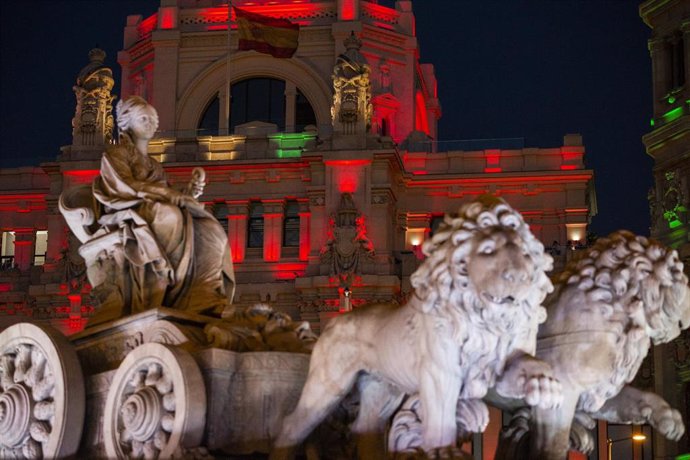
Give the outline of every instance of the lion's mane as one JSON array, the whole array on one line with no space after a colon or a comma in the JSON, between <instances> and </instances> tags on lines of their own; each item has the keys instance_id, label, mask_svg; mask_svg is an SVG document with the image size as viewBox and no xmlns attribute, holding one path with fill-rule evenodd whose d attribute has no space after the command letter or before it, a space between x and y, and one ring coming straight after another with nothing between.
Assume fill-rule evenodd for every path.
<instances>
[{"instance_id":1,"label":"lion's mane","mask_svg":"<svg viewBox=\"0 0 690 460\"><path fill-rule=\"evenodd\" d=\"M618 341L616 361L612 366L615 371L606 385L583 394L579 407L589 411L596 410L602 401L616 395L623 384L632 381L649 349L650 340L656 343L668 342L680 334L679 322L685 310L690 307L687 297L690 293L687 286L688 281L676 251L665 247L659 243L626 231L617 231L604 238L599 238L591 248L567 265L565 270L555 279L556 290L553 295L557 300L562 289L575 287L585 293L586 302L559 306L559 308L590 309L600 309L607 327L617 335Z\"/></svg>"},{"instance_id":2,"label":"lion's mane","mask_svg":"<svg viewBox=\"0 0 690 460\"><path fill-rule=\"evenodd\" d=\"M485 344L461 347L461 357L466 363L469 357L463 352L470 349L478 349L487 352L472 367L478 370L490 362L504 362L506 354L518 348L533 355L538 325L546 319L546 311L540 304L554 287L545 272L552 268L553 259L545 253L543 244L534 237L521 215L501 199L485 195L478 200L462 206L457 214L447 214L437 233L423 244L423 251L428 257L411 277L411 283L415 290L415 295L421 300L423 312L447 318L454 329L456 343L468 345L467 341L481 341ZM478 231L491 227L503 229L505 234L517 234L524 254L529 254L534 264L534 271L529 282L533 286L528 296L519 306L500 306L491 309L482 300L468 273L468 267L472 262L474 238ZM483 330L489 334L468 334L469 330Z\"/></svg>"}]
</instances>

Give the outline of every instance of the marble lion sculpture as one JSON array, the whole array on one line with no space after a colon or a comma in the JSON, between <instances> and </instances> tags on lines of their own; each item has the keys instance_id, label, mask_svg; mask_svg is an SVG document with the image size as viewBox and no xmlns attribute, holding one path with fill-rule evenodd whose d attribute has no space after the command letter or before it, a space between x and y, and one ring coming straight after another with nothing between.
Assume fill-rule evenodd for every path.
<instances>
[{"instance_id":1,"label":"marble lion sculpture","mask_svg":"<svg viewBox=\"0 0 690 460\"><path fill-rule=\"evenodd\" d=\"M308 376L296 410L283 421L282 432L275 438L271 459L290 458L294 450L356 384L360 394L360 409L352 428L357 437L359 455L382 459L383 433L388 421L405 394L418 393L421 402L422 448L431 452L456 443L456 408L460 399L480 404L490 386L503 396L523 398L531 404L547 408L560 403L560 384L552 378L550 367L533 357L538 326L545 318L545 310L540 304L553 286L544 272L551 268L552 260L518 213L502 200L487 196L461 207L458 215L446 217L440 229L423 247L427 258L411 278L415 293L405 306L378 304L363 307L334 319L328 324L313 350ZM483 420L475 430L482 431L487 423Z\"/></svg>"},{"instance_id":2,"label":"marble lion sculpture","mask_svg":"<svg viewBox=\"0 0 690 460\"><path fill-rule=\"evenodd\" d=\"M519 411L497 458L523 458L525 449L532 448L528 458L565 460L569 446L586 453L593 449L594 443L587 430L595 427L593 418L618 423L649 424L669 439L678 440L685 433L680 413L657 395L628 386L638 371L652 343L657 344L671 341L690 325L690 287L676 252L644 237L625 231L620 231L600 239L577 259L572 261L555 280L555 290L545 301L549 319L541 326L538 336L537 357L551 364L556 376L563 385L564 403L556 409L531 408Z\"/></svg>"}]
</instances>

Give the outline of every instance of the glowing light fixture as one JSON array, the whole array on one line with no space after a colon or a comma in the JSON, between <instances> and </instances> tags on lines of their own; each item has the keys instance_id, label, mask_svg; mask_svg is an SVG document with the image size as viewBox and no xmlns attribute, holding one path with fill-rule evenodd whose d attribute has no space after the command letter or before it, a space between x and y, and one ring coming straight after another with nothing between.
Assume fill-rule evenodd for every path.
<instances>
[{"instance_id":1,"label":"glowing light fixture","mask_svg":"<svg viewBox=\"0 0 690 460\"><path fill-rule=\"evenodd\" d=\"M670 96L667 98L667 102L670 104L672 104L676 102L676 98L674 96Z\"/></svg>"},{"instance_id":2,"label":"glowing light fixture","mask_svg":"<svg viewBox=\"0 0 690 460\"><path fill-rule=\"evenodd\" d=\"M666 123L669 123L679 118L683 115L683 107L681 106L667 112L663 115L663 118Z\"/></svg>"},{"instance_id":3,"label":"glowing light fixture","mask_svg":"<svg viewBox=\"0 0 690 460\"><path fill-rule=\"evenodd\" d=\"M612 460L612 447L614 443L618 442L631 440L635 442L644 442L647 436L640 432L634 434L630 437L615 439L607 438L606 443L607 441L607 449L608 453L607 458L608 460Z\"/></svg>"}]
</instances>

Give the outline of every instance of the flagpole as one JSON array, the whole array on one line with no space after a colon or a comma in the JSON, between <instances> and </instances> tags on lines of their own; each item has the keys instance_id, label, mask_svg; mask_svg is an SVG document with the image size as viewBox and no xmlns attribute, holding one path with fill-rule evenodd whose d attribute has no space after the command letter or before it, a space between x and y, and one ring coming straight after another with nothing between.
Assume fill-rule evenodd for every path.
<instances>
[{"instance_id":1,"label":"flagpole","mask_svg":"<svg viewBox=\"0 0 690 460\"><path fill-rule=\"evenodd\" d=\"M227 48L225 88L226 95L225 99L224 110L226 125L223 129L227 135L231 135L230 128L230 118L231 96L231 65L232 49L231 44L232 14L232 0L228 0L228 23L227 44Z\"/></svg>"}]
</instances>

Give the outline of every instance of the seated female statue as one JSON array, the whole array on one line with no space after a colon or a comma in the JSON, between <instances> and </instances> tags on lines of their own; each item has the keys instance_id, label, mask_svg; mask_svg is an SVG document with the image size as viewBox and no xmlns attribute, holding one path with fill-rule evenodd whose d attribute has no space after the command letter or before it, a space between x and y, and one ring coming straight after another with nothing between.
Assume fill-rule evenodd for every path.
<instances>
[{"instance_id":1,"label":"seated female statue","mask_svg":"<svg viewBox=\"0 0 690 460\"><path fill-rule=\"evenodd\" d=\"M122 313L133 313L159 306L201 312L231 303L234 287L234 278L231 257L226 233L218 222L195 198L202 193L204 172L200 167L194 170L195 177L185 193L170 187L160 163L148 155L148 143L158 128L157 111L142 98L134 96L116 104L117 121L120 133L118 144L108 148L102 157L100 175L93 183L93 196L103 206L98 221L102 232L122 232L121 249L111 257L122 260L116 264L117 270L126 272L110 279L101 279L105 284L101 287L112 293L114 287L116 303L123 303ZM91 266L89 277L93 283ZM96 274L100 279L105 273Z\"/></svg>"}]
</instances>

